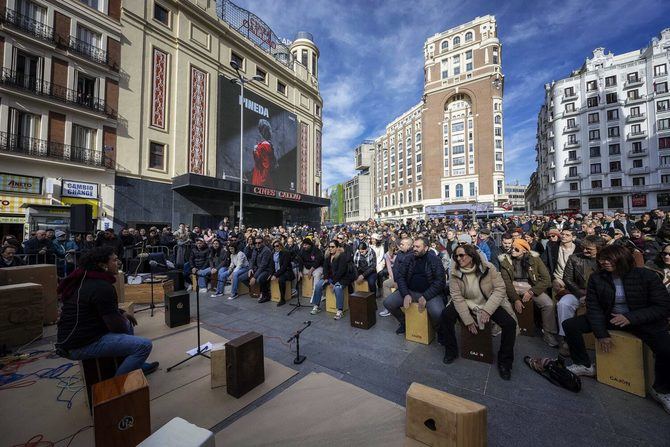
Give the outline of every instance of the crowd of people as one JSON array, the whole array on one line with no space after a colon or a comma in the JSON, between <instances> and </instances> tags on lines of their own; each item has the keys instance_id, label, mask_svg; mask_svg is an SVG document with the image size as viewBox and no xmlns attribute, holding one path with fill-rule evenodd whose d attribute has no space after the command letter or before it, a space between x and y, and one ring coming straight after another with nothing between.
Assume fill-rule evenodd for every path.
<instances>
[{"instance_id":1,"label":"crowd of people","mask_svg":"<svg viewBox=\"0 0 670 447\"><path fill-rule=\"evenodd\" d=\"M381 316L391 316L398 321L397 335L405 333L404 309L416 301L420 312L426 311L445 349L444 364L450 364L460 356L454 328L458 320L474 335L488 324L493 325L493 334L501 338L497 364L501 378L510 380L520 313L528 306L536 306L541 316L542 339L563 357L573 359L568 369L579 376L595 376L595 368L585 348L582 333L593 332L603 350L612 349L611 330L629 331L642 339L655 354L655 379L651 395L670 413L670 334L667 329L670 316L670 214L658 209L634 218L624 212L542 216L533 215L474 219L448 217L399 223L370 222L314 229L306 226L241 229L223 220L217 229L203 229L180 224L178 228L123 229L118 236L113 230L70 238L58 232L40 231L22 243L11 237L4 237L0 267L16 264L15 253L65 258L68 253L82 253L103 246L121 260L131 251L164 246L172 261L187 275L198 279L190 286L215 298L237 299L241 284L260 287L259 304L270 301L270 283L277 279L281 293L280 307L295 297L301 278L312 277L311 314L321 313L326 287L331 287L336 299L336 321L343 316L345 291L363 283L384 302Z\"/></svg>"}]
</instances>

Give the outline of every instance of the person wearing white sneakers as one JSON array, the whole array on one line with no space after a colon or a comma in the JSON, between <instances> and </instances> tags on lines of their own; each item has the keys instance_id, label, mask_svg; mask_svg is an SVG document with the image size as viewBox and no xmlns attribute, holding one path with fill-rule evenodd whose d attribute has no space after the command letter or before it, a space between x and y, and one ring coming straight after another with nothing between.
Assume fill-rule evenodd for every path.
<instances>
[{"instance_id":1,"label":"person wearing white sneakers","mask_svg":"<svg viewBox=\"0 0 670 447\"><path fill-rule=\"evenodd\" d=\"M668 318L670 314L670 294L657 274L650 270L636 267L633 255L627 248L619 245L609 245L601 250L597 256L599 270L591 275L588 282L586 294L587 314L569 319L562 322L573 363L567 368L576 375L595 377L596 370L587 353L582 334L593 332L602 350L607 353L614 347L608 331L614 329L628 332L640 338L655 354L655 381L650 390L650 394L670 414L670 334L668 330Z\"/></svg>"},{"instance_id":2,"label":"person wearing white sneakers","mask_svg":"<svg viewBox=\"0 0 670 447\"><path fill-rule=\"evenodd\" d=\"M341 246L338 240L331 240L327 247L327 252L324 259L323 278L316 282L314 292L311 301L313 308L310 313L314 315L321 311L320 306L324 288L328 285L333 285L337 310L334 319L338 320L342 318L344 305L344 290L353 281L355 272L352 261L345 250Z\"/></svg>"}]
</instances>

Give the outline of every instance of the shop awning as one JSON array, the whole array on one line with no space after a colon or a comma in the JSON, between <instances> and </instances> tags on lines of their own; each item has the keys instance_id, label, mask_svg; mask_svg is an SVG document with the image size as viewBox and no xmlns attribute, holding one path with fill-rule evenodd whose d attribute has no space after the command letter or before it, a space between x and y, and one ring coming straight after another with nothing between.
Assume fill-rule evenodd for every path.
<instances>
[{"instance_id":1,"label":"shop awning","mask_svg":"<svg viewBox=\"0 0 670 447\"><path fill-rule=\"evenodd\" d=\"M52 205L52 199L42 197L18 196L0 195L0 214L23 214L26 209L21 206L25 204L46 205Z\"/></svg>"},{"instance_id":2,"label":"shop awning","mask_svg":"<svg viewBox=\"0 0 670 447\"><path fill-rule=\"evenodd\" d=\"M98 199L72 198L74 197L62 197L61 200L62 203L71 205L84 204L92 206L92 219L99 219L99 204Z\"/></svg>"}]
</instances>

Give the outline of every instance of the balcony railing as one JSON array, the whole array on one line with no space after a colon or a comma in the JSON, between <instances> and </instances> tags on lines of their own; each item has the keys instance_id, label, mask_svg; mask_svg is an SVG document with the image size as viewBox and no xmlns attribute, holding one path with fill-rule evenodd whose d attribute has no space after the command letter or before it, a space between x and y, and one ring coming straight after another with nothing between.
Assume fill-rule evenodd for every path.
<instances>
[{"instance_id":1,"label":"balcony railing","mask_svg":"<svg viewBox=\"0 0 670 447\"><path fill-rule=\"evenodd\" d=\"M565 160L564 165L566 166L573 165L581 163L582 160L581 157L577 157L575 158L569 158Z\"/></svg>"},{"instance_id":2,"label":"balcony railing","mask_svg":"<svg viewBox=\"0 0 670 447\"><path fill-rule=\"evenodd\" d=\"M641 121L645 119L645 114L643 113L633 115L633 114L627 116L626 121L627 123Z\"/></svg>"},{"instance_id":3,"label":"balcony railing","mask_svg":"<svg viewBox=\"0 0 670 447\"><path fill-rule=\"evenodd\" d=\"M113 164L111 160L104 155L102 151L68 145L51 141L27 137L22 136L5 132L0 132L0 152L22 155L26 155L31 157L49 159L67 162L72 162L91 166L100 167L113 168Z\"/></svg>"},{"instance_id":4,"label":"balcony railing","mask_svg":"<svg viewBox=\"0 0 670 447\"><path fill-rule=\"evenodd\" d=\"M640 131L633 131L627 134L627 139L631 140L633 139L637 139L644 138L647 136L647 132L644 130Z\"/></svg>"},{"instance_id":5,"label":"balcony railing","mask_svg":"<svg viewBox=\"0 0 670 447\"><path fill-rule=\"evenodd\" d=\"M638 103L646 101L646 100L645 96L639 96L635 97L627 97L625 101L625 105L629 105L631 104Z\"/></svg>"},{"instance_id":6,"label":"balcony railing","mask_svg":"<svg viewBox=\"0 0 670 447\"><path fill-rule=\"evenodd\" d=\"M68 46L69 50L97 63L106 65L108 62L107 52L96 46L72 36L70 37Z\"/></svg>"},{"instance_id":7,"label":"balcony railing","mask_svg":"<svg viewBox=\"0 0 670 447\"><path fill-rule=\"evenodd\" d=\"M564 135L566 133L576 132L579 131L580 127L579 125L576 125L572 126L568 126L564 127L563 131Z\"/></svg>"},{"instance_id":8,"label":"balcony railing","mask_svg":"<svg viewBox=\"0 0 670 447\"><path fill-rule=\"evenodd\" d=\"M646 166L642 167L634 167L629 169L628 172L629 175L642 174L647 174L651 171L650 170L649 166Z\"/></svg>"},{"instance_id":9,"label":"balcony railing","mask_svg":"<svg viewBox=\"0 0 670 447\"><path fill-rule=\"evenodd\" d=\"M647 149L645 147L644 149L638 150L634 150L628 151L628 156L629 158L640 157L646 156L648 153Z\"/></svg>"},{"instance_id":10,"label":"balcony railing","mask_svg":"<svg viewBox=\"0 0 670 447\"><path fill-rule=\"evenodd\" d=\"M624 83L624 88L630 88L638 86L641 86L643 83L643 79L641 78L636 78L638 79L634 79L626 80Z\"/></svg>"},{"instance_id":11,"label":"balcony railing","mask_svg":"<svg viewBox=\"0 0 670 447\"><path fill-rule=\"evenodd\" d=\"M11 9L4 8L0 12L0 22L7 26L17 29L30 35L36 38L50 43L54 43L54 29L45 24Z\"/></svg>"},{"instance_id":12,"label":"balcony railing","mask_svg":"<svg viewBox=\"0 0 670 447\"><path fill-rule=\"evenodd\" d=\"M0 85L2 85L29 92L36 95L45 97L91 110L100 113L104 114L112 118L116 119L117 111L106 105L106 101L79 91L45 81L36 77L25 75L4 67L0 73Z\"/></svg>"},{"instance_id":13,"label":"balcony railing","mask_svg":"<svg viewBox=\"0 0 670 447\"><path fill-rule=\"evenodd\" d=\"M571 141L564 143L564 149L576 148L580 146L580 142L578 141L574 141L570 142Z\"/></svg>"}]
</instances>

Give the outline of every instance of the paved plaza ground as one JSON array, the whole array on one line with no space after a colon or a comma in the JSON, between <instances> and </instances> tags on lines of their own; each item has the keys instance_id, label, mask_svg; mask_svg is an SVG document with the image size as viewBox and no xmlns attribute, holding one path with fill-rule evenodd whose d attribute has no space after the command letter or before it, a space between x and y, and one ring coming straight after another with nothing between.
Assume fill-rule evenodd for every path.
<instances>
[{"instance_id":1,"label":"paved plaza ground","mask_svg":"<svg viewBox=\"0 0 670 447\"><path fill-rule=\"evenodd\" d=\"M488 406L488 433L490 446L557 446L562 445L613 446L670 446L670 416L650 398L644 399L599 383L593 379L583 379L583 390L577 394L556 387L529 369L523 362L523 356L557 356L557 351L546 346L539 337L518 337L515 352L516 356L511 382L505 382L499 377L496 366L462 359L448 366L442 363L443 349L435 340L430 346L409 342L394 333L397 324L392 317L378 318L377 324L368 331L350 327L348 312L341 321L336 321L325 311L315 316L309 314L310 307L299 309L290 316L285 315L292 308L287 305L279 308L272 302L261 304L246 295L230 302L226 297L213 298L201 293L201 316L204 327L227 338L233 338L245 331L257 331L265 336L265 356L301 372L253 404L218 424L214 431L219 431L281 392L310 372L324 372L401 405L405 406L405 394L411 383L416 381ZM308 319L313 323L301 336L301 351L308 359L301 365L293 365L295 344L290 348L283 343ZM195 316L195 296L192 292L192 316ZM500 341L495 338L494 350Z\"/></svg>"}]
</instances>

